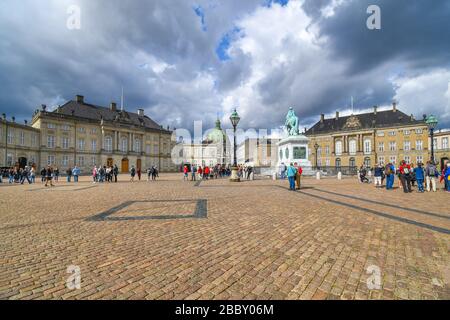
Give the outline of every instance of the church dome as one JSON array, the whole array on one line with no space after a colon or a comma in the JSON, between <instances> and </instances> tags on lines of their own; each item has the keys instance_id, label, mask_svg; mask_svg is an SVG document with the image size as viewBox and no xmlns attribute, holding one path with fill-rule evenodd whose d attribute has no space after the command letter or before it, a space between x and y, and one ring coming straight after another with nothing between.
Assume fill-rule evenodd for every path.
<instances>
[{"instance_id":1,"label":"church dome","mask_svg":"<svg viewBox=\"0 0 450 320\"><path fill-rule=\"evenodd\" d=\"M219 119L216 122L216 127L207 134L206 138L206 142L210 144L212 144L223 143L227 141L227 137L225 132L223 131L221 127L221 123Z\"/></svg>"}]
</instances>

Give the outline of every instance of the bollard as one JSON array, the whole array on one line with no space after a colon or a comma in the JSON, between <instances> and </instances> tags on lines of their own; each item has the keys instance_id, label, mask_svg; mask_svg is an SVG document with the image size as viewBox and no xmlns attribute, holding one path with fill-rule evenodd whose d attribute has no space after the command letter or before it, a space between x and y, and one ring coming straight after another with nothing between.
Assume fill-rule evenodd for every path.
<instances>
[{"instance_id":1,"label":"bollard","mask_svg":"<svg viewBox=\"0 0 450 320\"><path fill-rule=\"evenodd\" d=\"M337 178L338 180L342 180L342 173L340 172L338 172Z\"/></svg>"},{"instance_id":2,"label":"bollard","mask_svg":"<svg viewBox=\"0 0 450 320\"><path fill-rule=\"evenodd\" d=\"M319 180L321 179L321 174L319 170L316 174L316 179Z\"/></svg>"}]
</instances>

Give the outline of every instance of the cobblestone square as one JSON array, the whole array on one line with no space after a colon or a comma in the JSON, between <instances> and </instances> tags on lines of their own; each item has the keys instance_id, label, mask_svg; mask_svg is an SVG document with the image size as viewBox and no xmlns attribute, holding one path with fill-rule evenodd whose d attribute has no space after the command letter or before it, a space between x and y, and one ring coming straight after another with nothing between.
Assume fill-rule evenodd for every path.
<instances>
[{"instance_id":1,"label":"cobblestone square","mask_svg":"<svg viewBox=\"0 0 450 320\"><path fill-rule=\"evenodd\" d=\"M60 182L54 188L46 188L42 185L8 185L4 183L0 186L0 299L449 299L450 263L449 258L450 222L449 197L445 192L404 194L398 189L391 191L360 183L355 179L304 179L302 191L290 192L287 181L257 180L231 184L227 179L184 183L180 174L162 174L159 181L130 183L128 176L120 176L117 184L92 184L86 176L77 184ZM70 266L80 267L81 289L68 289L67 280L72 274L67 272Z\"/></svg>"}]
</instances>

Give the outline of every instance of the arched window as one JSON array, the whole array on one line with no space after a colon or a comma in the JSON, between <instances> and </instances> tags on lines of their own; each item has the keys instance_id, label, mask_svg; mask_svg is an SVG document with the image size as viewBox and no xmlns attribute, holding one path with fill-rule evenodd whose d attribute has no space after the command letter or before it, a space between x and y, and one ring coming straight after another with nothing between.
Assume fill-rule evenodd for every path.
<instances>
[{"instance_id":1,"label":"arched window","mask_svg":"<svg viewBox=\"0 0 450 320\"><path fill-rule=\"evenodd\" d=\"M340 168L341 166L341 160L342 159L338 158L335 160L335 164L336 168Z\"/></svg>"},{"instance_id":2,"label":"arched window","mask_svg":"<svg viewBox=\"0 0 450 320\"><path fill-rule=\"evenodd\" d=\"M122 138L121 141L121 151L123 152L127 152L128 150L128 139L126 138Z\"/></svg>"},{"instance_id":3,"label":"arched window","mask_svg":"<svg viewBox=\"0 0 450 320\"><path fill-rule=\"evenodd\" d=\"M353 168L354 167L356 167L355 158L350 158L349 161L349 166Z\"/></svg>"},{"instance_id":4,"label":"arched window","mask_svg":"<svg viewBox=\"0 0 450 320\"><path fill-rule=\"evenodd\" d=\"M105 151L110 152L112 152L112 137L110 136L106 136L104 142L104 147Z\"/></svg>"},{"instance_id":5,"label":"arched window","mask_svg":"<svg viewBox=\"0 0 450 320\"><path fill-rule=\"evenodd\" d=\"M349 143L349 153L352 155L356 154L357 150L357 144L356 140L350 140Z\"/></svg>"},{"instance_id":6,"label":"arched window","mask_svg":"<svg viewBox=\"0 0 450 320\"><path fill-rule=\"evenodd\" d=\"M342 153L342 141L338 140L340 141L336 141L335 146L335 154L337 155L341 155Z\"/></svg>"}]
</instances>

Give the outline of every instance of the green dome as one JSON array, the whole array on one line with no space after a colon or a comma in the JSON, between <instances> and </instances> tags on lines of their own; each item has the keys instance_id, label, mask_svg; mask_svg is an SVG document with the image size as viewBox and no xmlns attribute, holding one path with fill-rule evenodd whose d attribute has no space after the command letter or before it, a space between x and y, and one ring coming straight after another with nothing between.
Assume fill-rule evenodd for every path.
<instances>
[{"instance_id":1,"label":"green dome","mask_svg":"<svg viewBox=\"0 0 450 320\"><path fill-rule=\"evenodd\" d=\"M220 120L217 120L216 123L216 127L207 134L207 138L206 139L208 143L214 144L226 142L226 134L222 129Z\"/></svg>"}]
</instances>

